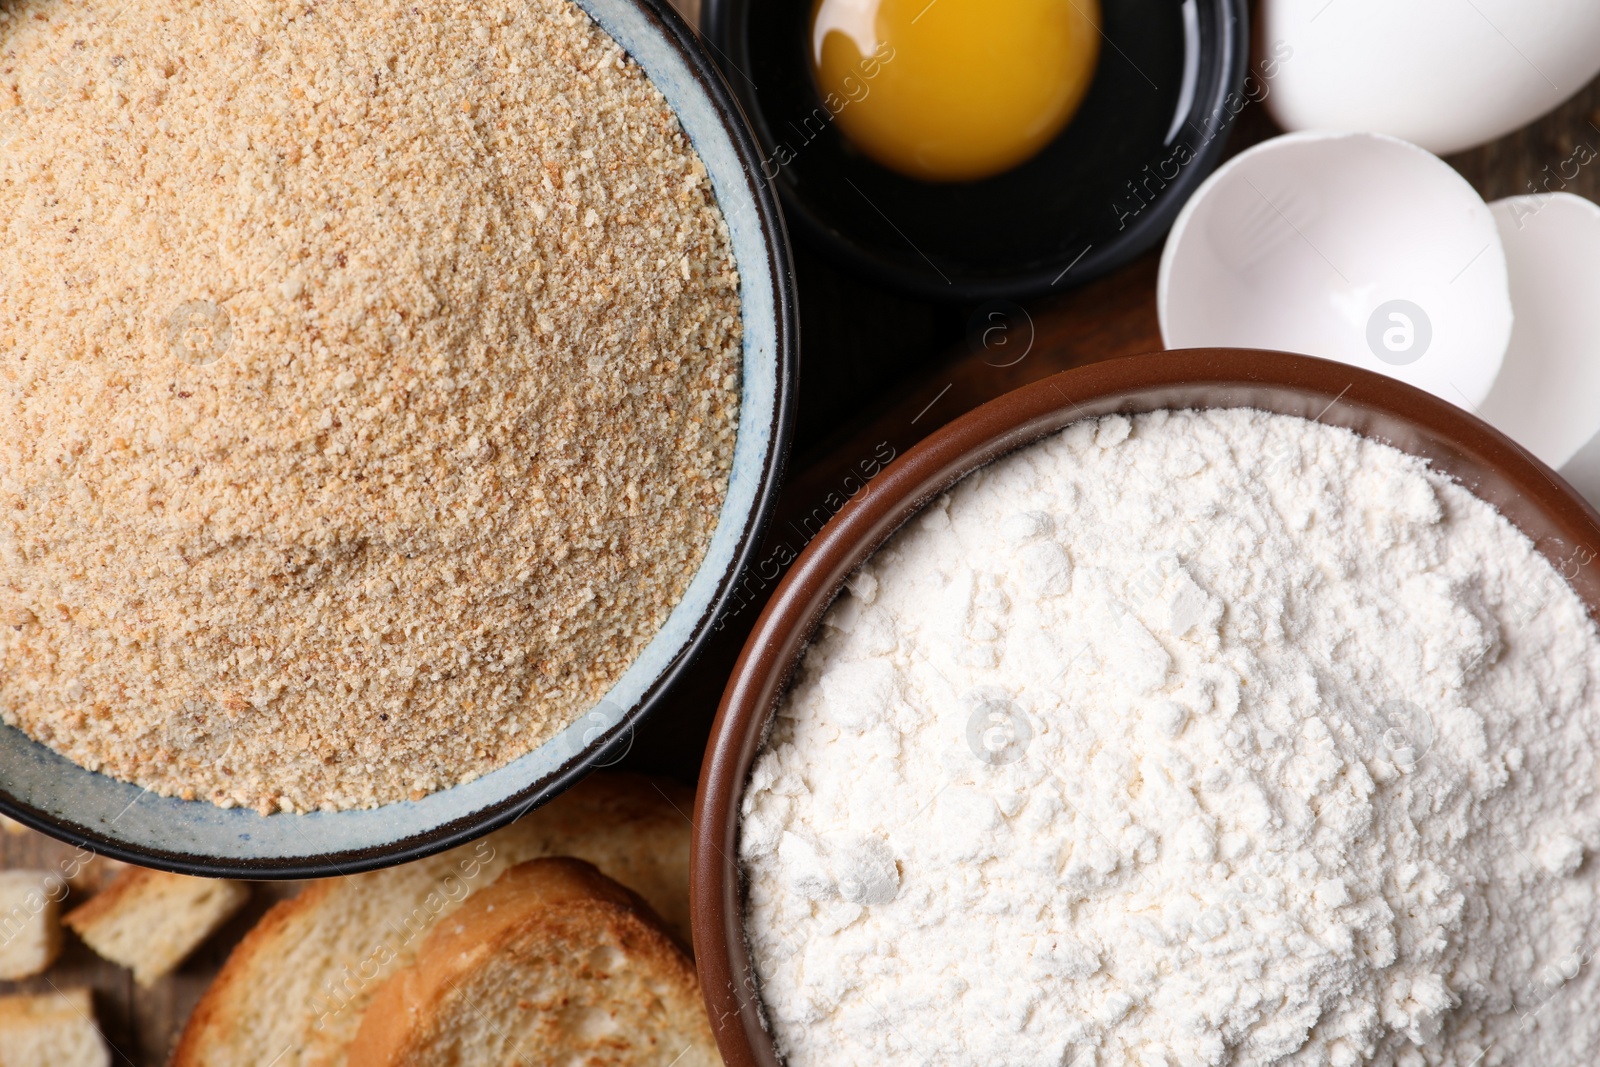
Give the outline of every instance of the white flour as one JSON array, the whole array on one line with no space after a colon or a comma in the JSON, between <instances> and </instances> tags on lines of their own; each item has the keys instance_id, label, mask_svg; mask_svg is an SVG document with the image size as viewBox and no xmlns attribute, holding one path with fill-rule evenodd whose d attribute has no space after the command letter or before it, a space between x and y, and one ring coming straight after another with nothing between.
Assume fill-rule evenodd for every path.
<instances>
[{"instance_id":1,"label":"white flour","mask_svg":"<svg viewBox=\"0 0 1600 1067\"><path fill-rule=\"evenodd\" d=\"M788 1063L1168 1067L1207 1065L1581 1067L1600 1050L1600 909L1594 852L1600 845L1600 639L1575 595L1529 541L1487 505L1407 455L1335 428L1237 409L1086 422L967 478L872 558L829 614L781 710L745 797L742 848L748 882L748 930L770 1023Z\"/></svg>"}]
</instances>

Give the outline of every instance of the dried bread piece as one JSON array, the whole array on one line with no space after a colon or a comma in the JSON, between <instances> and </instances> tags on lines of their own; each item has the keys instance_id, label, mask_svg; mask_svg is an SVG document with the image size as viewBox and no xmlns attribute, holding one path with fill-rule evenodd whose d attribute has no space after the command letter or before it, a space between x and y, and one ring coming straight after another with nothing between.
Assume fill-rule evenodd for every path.
<instances>
[{"instance_id":1,"label":"dried bread piece","mask_svg":"<svg viewBox=\"0 0 1600 1067\"><path fill-rule=\"evenodd\" d=\"M432 927L510 866L539 856L572 855L594 863L602 872L638 892L686 942L689 935L688 883L691 793L679 785L631 775L594 775L545 806L478 842L389 870L315 882L298 897L274 907L236 949L195 1010L173 1056L172 1067L339 1067L372 994L384 979L413 960Z\"/></svg>"},{"instance_id":2,"label":"dried bread piece","mask_svg":"<svg viewBox=\"0 0 1600 1067\"><path fill-rule=\"evenodd\" d=\"M117 860L91 853L86 849L80 849L79 856L66 866L66 879L73 892L91 895L108 887L115 877L127 869L129 865Z\"/></svg>"},{"instance_id":3,"label":"dried bread piece","mask_svg":"<svg viewBox=\"0 0 1600 1067\"><path fill-rule=\"evenodd\" d=\"M131 969L136 982L146 988L170 972L243 906L250 894L243 884L225 880L198 878L132 867L121 872L107 888L67 915L64 922L100 956Z\"/></svg>"},{"instance_id":4,"label":"dried bread piece","mask_svg":"<svg viewBox=\"0 0 1600 1067\"><path fill-rule=\"evenodd\" d=\"M0 870L0 979L15 980L43 973L55 960L61 950L60 903L66 894L67 885L64 879L53 872L40 870ZM0 1064L5 1064L4 1052L0 1049Z\"/></svg>"},{"instance_id":5,"label":"dried bread piece","mask_svg":"<svg viewBox=\"0 0 1600 1067\"><path fill-rule=\"evenodd\" d=\"M4 1067L110 1067L110 1052L94 1020L91 997L88 989L73 989L40 995L17 995L0 997L0 1064Z\"/></svg>"},{"instance_id":6,"label":"dried bread piece","mask_svg":"<svg viewBox=\"0 0 1600 1067\"><path fill-rule=\"evenodd\" d=\"M349 1067L454 1067L461 1064L583 1063L589 1067L709 1067L720 1064L692 962L638 895L600 874L591 864L568 858L549 858L518 864L469 901L428 937L416 961L390 978L375 995L349 1052Z\"/></svg>"}]
</instances>

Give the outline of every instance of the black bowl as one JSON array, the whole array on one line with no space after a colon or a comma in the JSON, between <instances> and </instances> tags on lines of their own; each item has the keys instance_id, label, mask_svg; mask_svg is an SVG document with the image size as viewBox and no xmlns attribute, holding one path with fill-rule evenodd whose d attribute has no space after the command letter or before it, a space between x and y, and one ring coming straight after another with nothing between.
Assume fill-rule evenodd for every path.
<instances>
[{"instance_id":1,"label":"black bowl","mask_svg":"<svg viewBox=\"0 0 1600 1067\"><path fill-rule=\"evenodd\" d=\"M371 809L263 817L249 810L158 796L72 763L14 728L0 725L0 813L80 848L144 866L194 875L262 879L296 879L348 874L420 859L505 826L626 753L639 726L664 706L666 696L707 644L723 612L734 602L772 513L793 430L798 363L798 313L789 246L777 200L759 176L760 156L729 90L695 34L665 0L576 0L639 63L665 97L699 151L724 212L743 285L745 336L744 380L734 466L719 528L688 590L650 644L606 699L539 748L477 779L423 797Z\"/></svg>"},{"instance_id":2,"label":"black bowl","mask_svg":"<svg viewBox=\"0 0 1600 1067\"><path fill-rule=\"evenodd\" d=\"M762 173L781 193L787 216L801 234L872 279L931 298L966 300L1036 295L1088 281L1132 260L1159 242L1187 198L1220 160L1235 115L1242 108L1249 39L1247 0L1102 0L1104 38L1095 79L1075 119L1038 156L1007 173L972 183L927 183L891 172L854 149L840 134L811 79L807 50L811 0L707 0L704 35L755 130L762 154Z\"/></svg>"}]
</instances>

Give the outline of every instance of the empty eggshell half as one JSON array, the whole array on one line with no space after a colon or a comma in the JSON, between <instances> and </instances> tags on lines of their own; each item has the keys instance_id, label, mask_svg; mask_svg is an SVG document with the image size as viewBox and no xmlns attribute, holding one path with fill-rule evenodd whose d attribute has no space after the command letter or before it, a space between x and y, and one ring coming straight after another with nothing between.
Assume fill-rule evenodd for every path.
<instances>
[{"instance_id":1,"label":"empty eggshell half","mask_svg":"<svg viewBox=\"0 0 1600 1067\"><path fill-rule=\"evenodd\" d=\"M1277 349L1334 359L1404 380L1461 406L1480 405L1496 378L1513 325L1505 259L1492 213L1471 186L1443 161L1414 145L1381 135L1308 133L1279 136L1242 153L1210 176L1181 211L1165 246L1158 282L1158 309L1164 342L1170 347L1241 347Z\"/></svg>"},{"instance_id":2,"label":"empty eggshell half","mask_svg":"<svg viewBox=\"0 0 1600 1067\"><path fill-rule=\"evenodd\" d=\"M1280 61L1265 104L1284 128L1382 132L1403 138L1442 155L1484 143L1531 122L1580 90L1600 69L1600 3L1595 0L1264 0L1261 9L1262 39Z\"/></svg>"},{"instance_id":3,"label":"empty eggshell half","mask_svg":"<svg viewBox=\"0 0 1600 1067\"><path fill-rule=\"evenodd\" d=\"M1593 309L1600 300L1600 206L1576 195L1556 193L1504 199L1491 204L1505 250L1516 321L1501 371L1479 412L1483 417L1549 465L1560 470L1591 502L1600 501L1600 336L1596 336Z\"/></svg>"}]
</instances>

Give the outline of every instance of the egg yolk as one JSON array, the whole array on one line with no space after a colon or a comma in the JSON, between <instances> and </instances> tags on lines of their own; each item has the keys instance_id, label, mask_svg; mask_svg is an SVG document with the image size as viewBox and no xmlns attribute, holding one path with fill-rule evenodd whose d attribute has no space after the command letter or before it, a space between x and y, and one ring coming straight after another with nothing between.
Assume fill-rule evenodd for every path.
<instances>
[{"instance_id":1,"label":"egg yolk","mask_svg":"<svg viewBox=\"0 0 1600 1067\"><path fill-rule=\"evenodd\" d=\"M880 164L916 178L933 181L975 180L1001 173L1031 158L1055 137L1075 113L1092 80L1100 42L1098 0L816 0L811 27L812 71L826 106L850 141Z\"/></svg>"}]
</instances>

